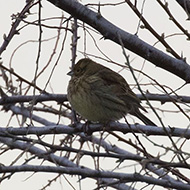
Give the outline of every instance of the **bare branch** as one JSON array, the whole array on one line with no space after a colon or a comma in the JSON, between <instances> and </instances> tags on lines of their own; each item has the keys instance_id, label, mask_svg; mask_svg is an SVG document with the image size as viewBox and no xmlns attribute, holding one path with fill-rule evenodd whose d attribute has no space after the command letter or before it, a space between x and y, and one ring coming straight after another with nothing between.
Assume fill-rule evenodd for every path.
<instances>
[{"instance_id":1,"label":"bare branch","mask_svg":"<svg viewBox=\"0 0 190 190\"><path fill-rule=\"evenodd\" d=\"M107 130L110 131L118 131L124 133L124 134L133 132L136 133L144 134L148 135L165 136L169 133L173 136L186 138L189 139L190 137L190 129L185 129L173 127L173 128L170 127L166 128L167 132L167 133L162 128L143 125L137 124L128 126L127 124L122 123L112 122L107 126ZM49 125L41 127L34 127L32 126L28 127L16 128L12 127L6 128L0 127L0 135L4 134L4 135L8 134L17 135L24 135L35 134L41 136L39 135L52 134L69 134L67 135L77 134L84 131L83 126L85 124L77 124L74 128L66 125L62 125L62 124L57 125L53 123L48 123ZM89 127L89 133L97 132L98 131L102 131L104 127L104 124L90 124Z\"/></svg>"},{"instance_id":2,"label":"bare branch","mask_svg":"<svg viewBox=\"0 0 190 190\"><path fill-rule=\"evenodd\" d=\"M98 13L96 13L78 2L79 1L71 0L61 0L57 2L56 0L47 0L56 6L69 13L75 17L88 24L101 33L105 39L109 39L115 42L120 45L120 42L118 36L119 35L124 45L124 47L128 49L142 57L151 62L155 65L168 71L174 74L182 79L187 83L189 83L190 81L190 66L183 60L176 59L168 55L152 46L141 40L135 35L130 34L114 25L103 17L103 16Z\"/></svg>"},{"instance_id":3,"label":"bare branch","mask_svg":"<svg viewBox=\"0 0 190 190\"><path fill-rule=\"evenodd\" d=\"M18 34L17 32L17 28L20 23L22 19L20 19L18 18L23 18L27 12L28 12L30 8L36 4L37 3L32 4L33 0L29 0L23 9L19 14L12 26L10 31L7 37L5 37L4 41L1 47L0 48L0 56L2 53L7 47L14 35Z\"/></svg>"},{"instance_id":4,"label":"bare branch","mask_svg":"<svg viewBox=\"0 0 190 190\"><path fill-rule=\"evenodd\" d=\"M97 178L113 178L118 179L120 183L123 182L136 182L138 181L161 186L169 188L173 188L181 190L181 189L185 190L189 190L190 186L190 185L182 183L174 182L169 182L166 180L154 179L156 178L144 176L140 174L136 173L132 174L126 174L114 172L92 170L85 168L62 167L44 166L29 165L17 166L2 166L1 164L0 169L0 173L7 172L23 172L25 171L42 172L57 173L75 175L81 175L83 179L84 178L86 177Z\"/></svg>"},{"instance_id":5,"label":"bare branch","mask_svg":"<svg viewBox=\"0 0 190 190\"><path fill-rule=\"evenodd\" d=\"M27 96L22 95L12 96L8 96L1 98L0 99L0 105L10 104L14 103L29 102L29 104L32 100L34 103L35 104L39 102L51 101L55 101L59 103L62 103L68 101L67 99L67 95L65 94L54 94L44 93L46 94L34 95L25 95ZM180 103L190 103L190 96L181 96L159 94L153 94L147 93L146 92L145 97L140 94L135 94L142 100L146 100L146 98L151 101L158 101L162 103L162 104L168 102L175 102L173 101Z\"/></svg>"}]
</instances>

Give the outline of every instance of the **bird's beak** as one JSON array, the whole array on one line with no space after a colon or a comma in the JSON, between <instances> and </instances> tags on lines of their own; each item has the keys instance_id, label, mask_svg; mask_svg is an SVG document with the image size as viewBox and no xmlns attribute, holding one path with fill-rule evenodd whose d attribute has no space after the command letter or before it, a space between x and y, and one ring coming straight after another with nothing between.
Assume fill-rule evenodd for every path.
<instances>
[{"instance_id":1,"label":"bird's beak","mask_svg":"<svg viewBox=\"0 0 190 190\"><path fill-rule=\"evenodd\" d=\"M67 75L72 76L73 76L74 72L72 70L68 72Z\"/></svg>"}]
</instances>

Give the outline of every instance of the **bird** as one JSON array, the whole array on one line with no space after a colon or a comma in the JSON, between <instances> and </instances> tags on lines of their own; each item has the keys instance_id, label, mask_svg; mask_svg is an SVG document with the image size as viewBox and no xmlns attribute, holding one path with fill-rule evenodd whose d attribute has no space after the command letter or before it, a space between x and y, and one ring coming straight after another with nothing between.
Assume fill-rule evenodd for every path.
<instances>
[{"instance_id":1,"label":"bird","mask_svg":"<svg viewBox=\"0 0 190 190\"><path fill-rule=\"evenodd\" d=\"M140 110L147 112L143 106L141 105L141 101L131 89L129 85L126 81L121 75L107 67L104 66L88 58L82 58L76 63L71 71L67 73L71 78L68 85L67 92L67 98L70 103L72 108L81 116L89 121L94 122L105 123L111 121L117 121L129 114L133 115L142 121L145 125L156 126L154 122L153 122L143 114L142 114Z\"/></svg>"}]
</instances>

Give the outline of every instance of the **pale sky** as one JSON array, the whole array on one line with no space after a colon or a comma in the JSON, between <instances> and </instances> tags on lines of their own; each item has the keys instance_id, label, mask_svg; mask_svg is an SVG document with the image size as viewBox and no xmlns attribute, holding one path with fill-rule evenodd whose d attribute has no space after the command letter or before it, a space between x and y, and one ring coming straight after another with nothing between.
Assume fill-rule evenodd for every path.
<instances>
[{"instance_id":1,"label":"pale sky","mask_svg":"<svg viewBox=\"0 0 190 190\"><path fill-rule=\"evenodd\" d=\"M37 52L39 31L37 26L28 26L21 30L20 35L14 36L7 48L1 56L3 64L9 68L9 63L18 74L30 81L33 79L35 71L35 65L37 57ZM170 36L167 40L170 45L175 49L177 53L187 58L188 63L190 59L190 49L189 42L179 29L169 20L167 15L160 7L156 1L146 0L144 7L144 15L153 28L160 34L164 34L164 36ZM115 6L106 6L101 8L101 14L111 22L132 34L136 34L138 23L138 19L127 5L123 5ZM71 34L69 31L64 50L52 77L50 83L52 86L48 85L47 91L51 93L61 93L66 94L67 85L70 78L65 74L69 71L71 56L70 45ZM185 82L169 73L161 69L157 68L151 63L145 63L144 68L143 65L144 60L126 49L126 53L130 55L131 64L134 68L139 69L143 68L142 70L164 86L168 86L174 90L180 87ZM44 184L47 184L47 179L52 179L53 174L44 174L18 173L9 180L5 180L1 185L1 190L11 189L16 187L22 190L26 189L31 190L36 190L42 188ZM0 1L0 46L2 43L4 34L8 35L11 25L11 15L16 14L24 8L25 0L15 2L8 0L6 1ZM43 39L45 40L42 45L42 49L39 67L39 72L47 64L55 44L55 38L57 36L57 30L43 28ZM124 64L125 60L121 48L116 44L107 40L101 39L101 35L94 35L97 43L103 53L117 63ZM187 127L189 121L183 116L172 113L159 113L165 123L171 126L183 127ZM182 26L188 30L190 29L190 21L186 21L187 16L175 1L169 0L169 7ZM42 13L42 18L60 17L63 14L68 15L45 0L41 2L43 6ZM56 54L49 68L42 74L37 82L38 87L44 88L52 69L58 56L61 47L61 43L59 43ZM138 33L139 38L152 45L158 41L145 29L140 29ZM94 44L92 38L88 37L86 43L86 53L104 57L97 49ZM70 189L71 187L65 182L57 180L49 189L53 190ZM7 126L11 112L8 114L1 110L0 115L0 126ZM78 50L84 52L84 31L79 27L79 34L80 38L78 42ZM125 70L119 73L131 84L134 85L134 81L129 71ZM157 108L167 110L171 109L178 110L173 105L169 104L162 105L158 102L154 104ZM28 20L33 21L38 19L37 6L32 10ZM90 57L119 72L121 67ZM176 93L180 95L189 95L189 89L190 85L187 85ZM157 89L149 86L143 86L144 91L148 90L153 93L163 93ZM0 163L10 163L11 159L16 157L11 154L9 158L1 156ZM142 75L139 75L140 84L151 83L150 80ZM59 27L60 19L46 22L46 24ZM159 42L155 47L165 52L165 50ZM12 126L18 126L16 119L13 119L10 124ZM77 60L83 57L79 51L77 56ZM155 119L155 115L150 113L148 117ZM14 51L21 43L25 43L15 52ZM4 87L4 82L0 78L0 85ZM62 30L61 41L63 41L64 33ZM102 0L101 3L107 3L110 1ZM19 85L14 80L14 86ZM134 92L139 93L135 87ZM46 39L54 38L52 41ZM89 186L86 181L84 185ZM62 189L60 183L64 184ZM77 178L70 178L71 181ZM32 95L32 90L28 94ZM97 3L100 1L92 1ZM106 166L110 169L110 165ZM92 184L96 181L91 181ZM77 184L76 189L79 189ZM18 28L23 25L22 23ZM87 1L81 1L86 3Z\"/></svg>"}]
</instances>

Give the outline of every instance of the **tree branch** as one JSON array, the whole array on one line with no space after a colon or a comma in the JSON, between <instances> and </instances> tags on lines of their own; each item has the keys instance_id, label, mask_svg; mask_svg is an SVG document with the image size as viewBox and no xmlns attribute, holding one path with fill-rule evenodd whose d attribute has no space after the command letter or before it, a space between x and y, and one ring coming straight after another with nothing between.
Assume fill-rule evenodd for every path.
<instances>
[{"instance_id":1,"label":"tree branch","mask_svg":"<svg viewBox=\"0 0 190 190\"><path fill-rule=\"evenodd\" d=\"M67 96L66 94L52 94L44 93L46 94L34 95L18 95L8 96L0 98L0 105L13 104L17 103L32 102L35 104L39 102L51 101L55 101L59 103L61 103L67 101L68 101ZM147 93L146 93L144 98L144 96L140 94L136 94L140 100L146 100L146 98L151 101L158 101L162 103L162 104L168 102L172 102L174 101L180 103L190 103L190 96L181 96L158 94L153 94Z\"/></svg>"},{"instance_id":2,"label":"tree branch","mask_svg":"<svg viewBox=\"0 0 190 190\"><path fill-rule=\"evenodd\" d=\"M148 177L137 173L130 174L115 172L93 170L85 168L75 167L76 168L70 167L64 167L44 166L32 165L12 166L5 166L1 165L0 168L0 173L9 172L23 172L30 171L37 172L41 172L58 173L63 174L78 175L82 176L82 178L88 177L93 178L110 178L119 180L119 182L138 182L136 181L145 182L151 184L158 185L163 187L179 189L188 190L190 189L190 185L179 182L169 181L161 179L156 179L152 177Z\"/></svg>"},{"instance_id":3,"label":"tree branch","mask_svg":"<svg viewBox=\"0 0 190 190\"><path fill-rule=\"evenodd\" d=\"M22 19L25 15L30 9L32 6L36 4L37 3L32 4L33 0L28 0L27 3L21 12L20 12L15 20L15 21L12 25L11 29L7 37L5 35L4 40L4 41L1 47L0 48L0 56L2 53L7 47L14 35L19 34L17 30L18 25L19 25L22 20Z\"/></svg>"},{"instance_id":4,"label":"tree branch","mask_svg":"<svg viewBox=\"0 0 190 190\"><path fill-rule=\"evenodd\" d=\"M60 103L67 101L68 101L67 99L67 95L65 94L52 94L44 93L46 94L34 95L27 95L29 96L25 95L8 96L1 98L0 99L0 105L2 105L16 103L32 102L34 104L39 103L37 102L52 101L52 100Z\"/></svg>"},{"instance_id":5,"label":"tree branch","mask_svg":"<svg viewBox=\"0 0 190 190\"><path fill-rule=\"evenodd\" d=\"M25 135L34 134L40 136L40 135L53 134L66 134L70 135L79 133L80 132L84 132L83 124L78 124L74 127L70 127L66 125L59 124L59 125L48 123L48 126L38 127L33 127L35 126L17 128L11 127L6 128L2 127L0 127L0 135L2 136L6 136L7 134L16 135ZM113 122L108 125L110 126L106 126L108 131L118 131L123 133L124 134L133 132L134 133L147 134L145 135L167 136L167 132L173 136L179 137L183 137L189 139L190 137L190 129L173 128L169 127L164 130L164 129L159 127L155 127L137 124L128 126L127 124L115 122ZM105 125L103 124L90 124L88 128L89 132L91 133L104 130Z\"/></svg>"},{"instance_id":6,"label":"tree branch","mask_svg":"<svg viewBox=\"0 0 190 190\"><path fill-rule=\"evenodd\" d=\"M59 166L64 166L66 170L65 171L68 169L71 169L70 171L72 172L72 167L75 171L77 170L83 172L81 173L82 175L80 176L92 177L94 176L89 176L90 173L95 173L93 172L99 173L99 171L89 169L86 167L80 167L65 157L61 156L60 157L50 152L45 151L39 148L34 146L34 144L20 142L20 141L12 139L13 138L0 137L0 142L5 144L11 148L16 149L17 149L29 152L32 154L33 154L39 158L41 158L50 162L51 162L57 166L52 168L54 168L58 171L54 171L57 173L58 172L59 174L60 169L63 169L65 169ZM100 181L102 181L107 186L111 186L115 187L115 185L114 185L116 181L111 179L101 178ZM15 166L15 168L20 169L23 167L27 167L27 165L23 165L21 166ZM127 190L129 189L127 185L123 184L122 185L123 189ZM3 172L4 174L2 165L0 165L0 173ZM7 169L7 172L17 172L16 170L8 171ZM31 170L36 172L39 171L37 168L35 170ZM116 183L116 186L121 185ZM64 171L62 170L61 173L64 173ZM8 167L13 167L14 169L14 166L10 166ZM51 166L47 166L48 168ZM36 168L32 166L34 168L32 169ZM80 175L79 172L78 175ZM52 171L47 171L50 172Z\"/></svg>"},{"instance_id":7,"label":"tree branch","mask_svg":"<svg viewBox=\"0 0 190 190\"><path fill-rule=\"evenodd\" d=\"M74 0L59 0L61 1L53 0L47 0L56 6L67 12L73 16L88 24L92 27L98 31L103 35L105 39L109 39L115 42L120 45L120 40L118 39L121 39L124 45L124 47L151 62L155 65L172 73L184 80L185 80L186 84L190 82L190 66L183 60L176 59L168 55L152 46L141 40L135 35L130 34L114 25L103 17L103 16L98 13L96 13L85 6Z\"/></svg>"}]
</instances>

